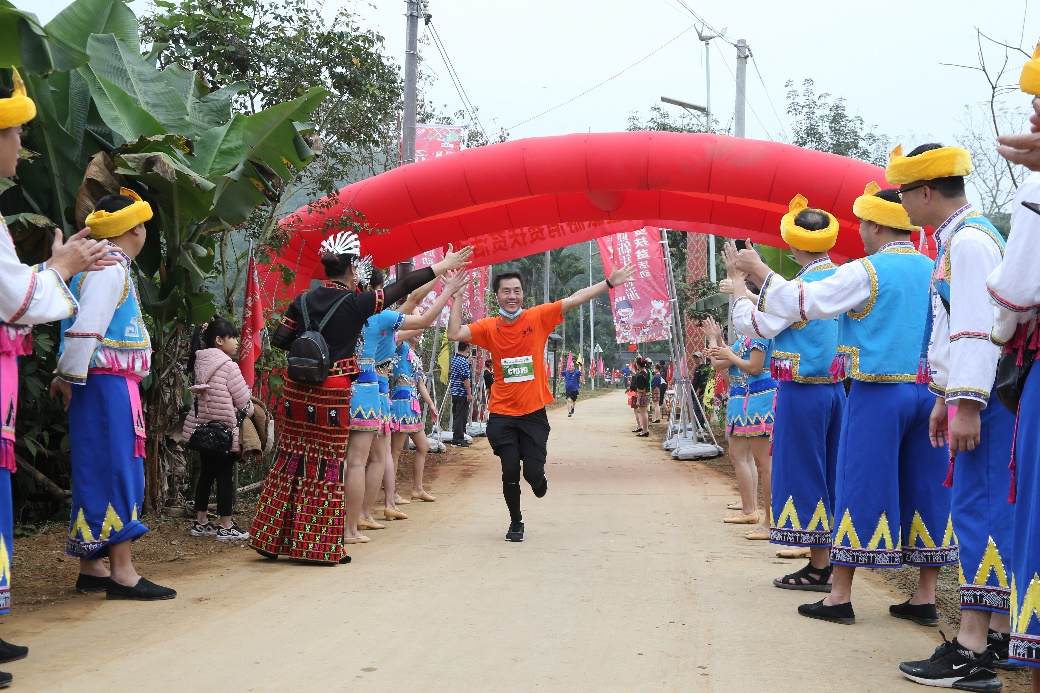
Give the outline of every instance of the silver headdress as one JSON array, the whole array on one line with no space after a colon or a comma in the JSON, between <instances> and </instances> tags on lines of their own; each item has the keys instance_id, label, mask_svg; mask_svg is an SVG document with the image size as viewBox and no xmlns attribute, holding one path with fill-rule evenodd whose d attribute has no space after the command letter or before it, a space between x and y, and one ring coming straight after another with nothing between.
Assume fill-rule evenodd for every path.
<instances>
[{"instance_id":1,"label":"silver headdress","mask_svg":"<svg viewBox=\"0 0 1040 693\"><path fill-rule=\"evenodd\" d=\"M357 234L349 231L344 231L331 236L323 240L319 249L319 255L323 255L329 253L340 255L344 254L358 256L360 255L360 242Z\"/></svg>"},{"instance_id":2,"label":"silver headdress","mask_svg":"<svg viewBox=\"0 0 1040 693\"><path fill-rule=\"evenodd\" d=\"M371 255L366 255L355 263L355 273L359 285L368 286L372 276L373 268L373 261Z\"/></svg>"}]
</instances>

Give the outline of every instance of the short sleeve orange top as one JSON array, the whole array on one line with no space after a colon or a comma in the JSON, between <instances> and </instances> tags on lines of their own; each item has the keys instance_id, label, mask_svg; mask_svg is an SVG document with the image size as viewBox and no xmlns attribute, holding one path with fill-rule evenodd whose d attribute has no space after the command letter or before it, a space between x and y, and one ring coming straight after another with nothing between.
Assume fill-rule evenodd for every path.
<instances>
[{"instance_id":1,"label":"short sleeve orange top","mask_svg":"<svg viewBox=\"0 0 1040 693\"><path fill-rule=\"evenodd\" d=\"M544 353L547 339L557 325L563 321L562 301L523 310L515 322L507 323L502 317L486 318L468 325L472 334L471 343L491 352L495 377L489 402L489 411L496 414L512 416L522 416L543 408L554 399L549 388Z\"/></svg>"}]
</instances>

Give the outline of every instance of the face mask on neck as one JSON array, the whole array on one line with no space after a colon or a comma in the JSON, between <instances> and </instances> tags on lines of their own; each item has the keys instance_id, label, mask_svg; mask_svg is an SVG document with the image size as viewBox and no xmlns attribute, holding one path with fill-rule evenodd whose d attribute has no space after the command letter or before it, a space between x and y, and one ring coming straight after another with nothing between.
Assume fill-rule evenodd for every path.
<instances>
[{"instance_id":1,"label":"face mask on neck","mask_svg":"<svg viewBox=\"0 0 1040 693\"><path fill-rule=\"evenodd\" d=\"M523 309L522 307L518 309L515 313L511 313L500 307L499 310L500 315L509 319L515 319L522 313Z\"/></svg>"}]
</instances>

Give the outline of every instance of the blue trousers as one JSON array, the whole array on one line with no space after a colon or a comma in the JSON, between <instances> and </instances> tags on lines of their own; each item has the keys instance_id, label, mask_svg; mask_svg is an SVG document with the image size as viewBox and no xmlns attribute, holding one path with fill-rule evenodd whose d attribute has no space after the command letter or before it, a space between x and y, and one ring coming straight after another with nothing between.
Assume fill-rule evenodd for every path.
<instances>
[{"instance_id":1,"label":"blue trousers","mask_svg":"<svg viewBox=\"0 0 1040 693\"><path fill-rule=\"evenodd\" d=\"M66 553L78 558L95 559L107 556L109 545L135 539L150 531L139 519L144 497L144 459L134 456L135 436L127 379L118 375L90 374L84 385L75 385L68 415L72 465L72 508Z\"/></svg>"},{"instance_id":2,"label":"blue trousers","mask_svg":"<svg viewBox=\"0 0 1040 693\"><path fill-rule=\"evenodd\" d=\"M831 546L835 479L841 428L846 396L842 383L812 384L785 381L780 383L776 403L772 464L772 496L770 541L778 544L808 547Z\"/></svg>"},{"instance_id":3,"label":"blue trousers","mask_svg":"<svg viewBox=\"0 0 1040 693\"><path fill-rule=\"evenodd\" d=\"M1015 426L1014 416L993 396L989 404L981 413L981 442L973 451L959 453L956 459L953 486L952 515L955 534L959 547L960 573L959 577L961 608L1009 613L1010 588L1006 571L1012 554L1012 539L1014 523L1014 507L1008 501L1011 478L1009 466Z\"/></svg>"},{"instance_id":4,"label":"blue trousers","mask_svg":"<svg viewBox=\"0 0 1040 693\"><path fill-rule=\"evenodd\" d=\"M11 605L10 587L11 569L13 554L13 504L11 484L11 472L6 469L0 469L0 615L9 613Z\"/></svg>"},{"instance_id":5,"label":"blue trousers","mask_svg":"<svg viewBox=\"0 0 1040 693\"><path fill-rule=\"evenodd\" d=\"M929 417L936 398L925 386L913 383L881 383L854 381L848 397L842 428L837 471L834 520L836 524L831 552L831 563L856 567L942 566L957 563L958 552L951 519L951 492L942 486L948 467L948 454L945 448L932 448L928 434Z\"/></svg>"},{"instance_id":6,"label":"blue trousers","mask_svg":"<svg viewBox=\"0 0 1040 693\"><path fill-rule=\"evenodd\" d=\"M1011 630L1010 657L1022 664L1040 668L1040 366L1034 365L1027 380L1020 405L1015 453L1017 496L1014 508L1012 553L1009 561L1011 568ZM1003 406L993 403L991 407Z\"/></svg>"}]
</instances>

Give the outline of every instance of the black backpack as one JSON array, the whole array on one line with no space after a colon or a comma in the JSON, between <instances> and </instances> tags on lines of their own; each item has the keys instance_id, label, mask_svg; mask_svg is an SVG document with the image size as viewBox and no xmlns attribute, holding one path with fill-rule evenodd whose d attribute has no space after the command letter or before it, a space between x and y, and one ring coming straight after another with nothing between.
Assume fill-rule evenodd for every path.
<instances>
[{"instance_id":1,"label":"black backpack","mask_svg":"<svg viewBox=\"0 0 1040 693\"><path fill-rule=\"evenodd\" d=\"M332 364L327 344L321 332L345 300L350 297L348 293L333 305L318 325L316 330L312 330L305 295L301 299L301 303L303 315L304 331L291 345L288 352L288 377L295 382L316 385L323 384L327 378Z\"/></svg>"}]
</instances>

